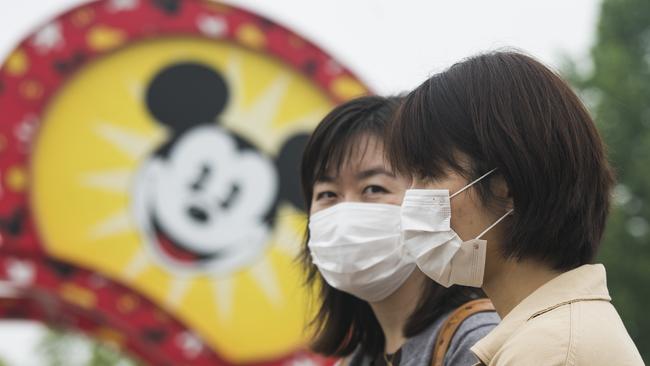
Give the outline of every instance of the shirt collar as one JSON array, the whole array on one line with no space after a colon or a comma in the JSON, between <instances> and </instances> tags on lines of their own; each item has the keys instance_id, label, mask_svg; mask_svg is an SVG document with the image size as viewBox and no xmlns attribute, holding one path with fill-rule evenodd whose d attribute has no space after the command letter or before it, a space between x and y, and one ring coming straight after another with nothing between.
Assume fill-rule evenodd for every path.
<instances>
[{"instance_id":1,"label":"shirt collar","mask_svg":"<svg viewBox=\"0 0 650 366\"><path fill-rule=\"evenodd\" d=\"M601 264L585 265L561 274L540 287L532 293L507 314L496 328L471 348L472 351L486 366L505 342L519 327L529 320L565 304L578 301L601 300L606 302L611 300L607 289L605 267Z\"/></svg>"}]
</instances>

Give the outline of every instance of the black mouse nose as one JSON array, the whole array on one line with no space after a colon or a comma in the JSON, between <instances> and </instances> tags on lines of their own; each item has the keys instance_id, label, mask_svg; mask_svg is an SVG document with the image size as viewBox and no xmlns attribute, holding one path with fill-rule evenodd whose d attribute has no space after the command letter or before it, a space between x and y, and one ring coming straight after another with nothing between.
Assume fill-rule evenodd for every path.
<instances>
[{"instance_id":1,"label":"black mouse nose","mask_svg":"<svg viewBox=\"0 0 650 366\"><path fill-rule=\"evenodd\" d=\"M203 224L208 222L210 218L210 217L206 210L196 206L190 206L187 210L187 215L193 220L198 223Z\"/></svg>"}]
</instances>

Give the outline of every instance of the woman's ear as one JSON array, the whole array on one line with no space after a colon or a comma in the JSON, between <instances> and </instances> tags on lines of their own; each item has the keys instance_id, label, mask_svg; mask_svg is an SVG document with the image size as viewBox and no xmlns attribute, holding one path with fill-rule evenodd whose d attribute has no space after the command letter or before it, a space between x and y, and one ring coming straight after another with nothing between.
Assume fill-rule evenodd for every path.
<instances>
[{"instance_id":1,"label":"woman's ear","mask_svg":"<svg viewBox=\"0 0 650 366\"><path fill-rule=\"evenodd\" d=\"M158 72L149 83L146 93L146 106L154 119L160 124L166 127L176 134L180 134L189 129L207 123L219 123L219 116L226 106L230 96L230 92L224 76L217 70L210 66L194 62L183 62L169 65Z\"/></svg>"},{"instance_id":2,"label":"woman's ear","mask_svg":"<svg viewBox=\"0 0 650 366\"><path fill-rule=\"evenodd\" d=\"M508 185L504 178L500 175L497 175L491 180L490 187L492 193L499 203L506 210L514 210L514 204L512 195Z\"/></svg>"}]
</instances>

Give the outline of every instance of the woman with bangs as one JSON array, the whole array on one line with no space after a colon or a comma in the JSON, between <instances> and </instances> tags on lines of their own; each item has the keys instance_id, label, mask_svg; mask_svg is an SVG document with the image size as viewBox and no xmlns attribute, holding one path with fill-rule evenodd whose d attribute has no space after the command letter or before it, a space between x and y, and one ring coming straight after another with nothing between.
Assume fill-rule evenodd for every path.
<instances>
[{"instance_id":1,"label":"woman with bangs","mask_svg":"<svg viewBox=\"0 0 650 366\"><path fill-rule=\"evenodd\" d=\"M410 178L395 173L384 157L384 132L401 99L367 96L342 104L329 113L316 128L304 152L301 168L301 182L309 218L307 238L302 253L302 260L308 272L308 284L320 286L319 308L313 323L315 327L314 351L329 356L345 357L341 362L345 365L434 366L472 365L475 360L468 348L495 327L499 320L490 303L482 298L481 290L460 286L444 287L427 278L416 266L411 256L405 252L400 227L400 210L405 190L411 185Z\"/></svg>"},{"instance_id":2,"label":"woman with bangs","mask_svg":"<svg viewBox=\"0 0 650 366\"><path fill-rule=\"evenodd\" d=\"M447 286L469 278L488 295L503 320L493 331L471 348L481 364L489 366L531 365L640 366L644 363L611 302L603 264L593 264L605 225L614 180L601 139L591 118L580 100L560 77L533 58L516 52L494 52L469 58L430 78L405 97L391 130L389 158L396 170L413 177L412 187L404 195L401 222L406 251L411 253L419 269L434 281Z\"/></svg>"}]
</instances>

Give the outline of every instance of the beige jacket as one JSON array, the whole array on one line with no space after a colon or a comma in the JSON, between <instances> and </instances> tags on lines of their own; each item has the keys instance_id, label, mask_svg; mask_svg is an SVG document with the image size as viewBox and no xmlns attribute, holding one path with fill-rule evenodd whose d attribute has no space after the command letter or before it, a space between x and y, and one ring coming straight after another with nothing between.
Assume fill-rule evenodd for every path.
<instances>
[{"instance_id":1,"label":"beige jacket","mask_svg":"<svg viewBox=\"0 0 650 366\"><path fill-rule=\"evenodd\" d=\"M517 305L502 321L496 328L471 349L483 365L492 366L560 366L638 366L644 364L636 347L627 332L616 310L611 303L606 284L606 275L603 265L585 265L562 274L542 286Z\"/></svg>"}]
</instances>

